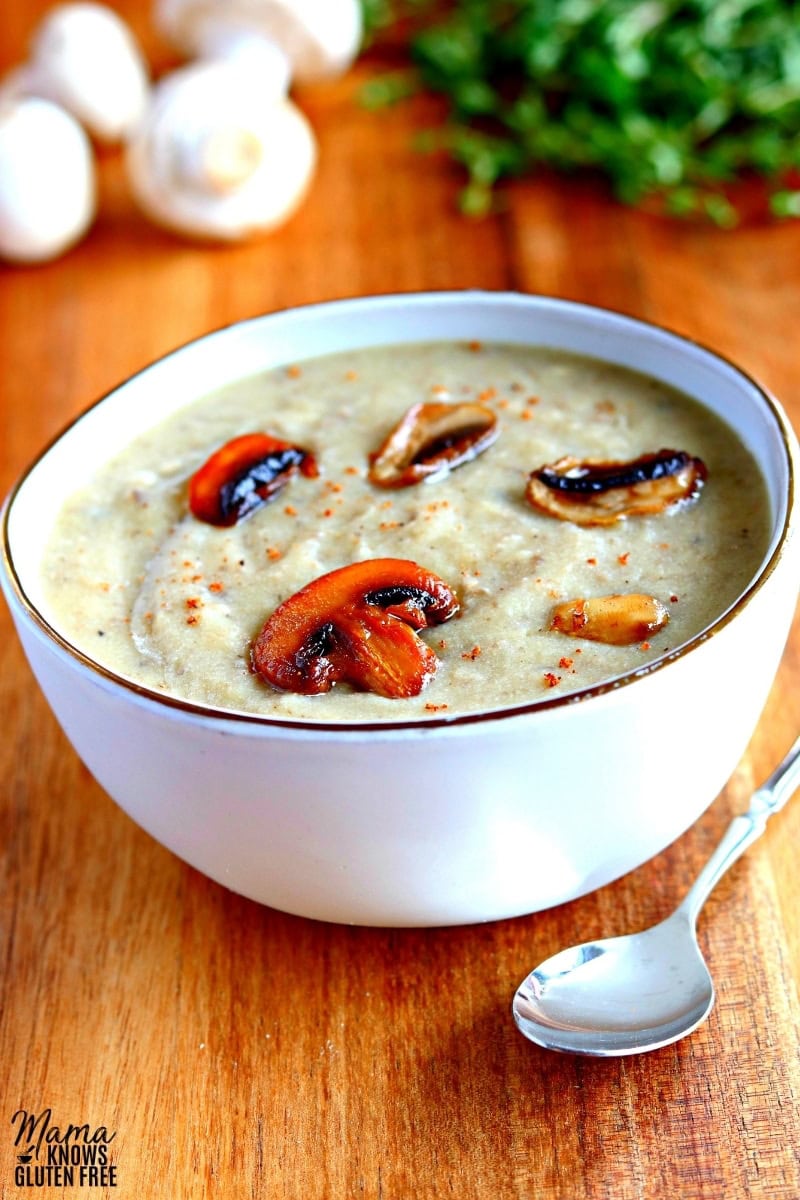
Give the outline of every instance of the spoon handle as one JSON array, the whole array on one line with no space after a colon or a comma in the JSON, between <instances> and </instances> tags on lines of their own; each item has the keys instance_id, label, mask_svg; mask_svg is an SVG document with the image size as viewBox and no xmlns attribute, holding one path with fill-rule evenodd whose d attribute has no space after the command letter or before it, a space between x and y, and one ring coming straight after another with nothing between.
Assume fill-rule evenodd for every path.
<instances>
[{"instance_id":1,"label":"spoon handle","mask_svg":"<svg viewBox=\"0 0 800 1200\"><path fill-rule=\"evenodd\" d=\"M708 896L722 876L755 840L763 834L768 818L784 806L794 793L800 782L800 738L798 738L782 761L766 781L752 796L750 806L745 814L735 817L679 908L693 923Z\"/></svg>"},{"instance_id":2,"label":"spoon handle","mask_svg":"<svg viewBox=\"0 0 800 1200\"><path fill-rule=\"evenodd\" d=\"M794 793L800 781L800 736L794 743L782 761L765 782L754 794L750 811L760 808L765 812L765 818L782 808Z\"/></svg>"}]
</instances>

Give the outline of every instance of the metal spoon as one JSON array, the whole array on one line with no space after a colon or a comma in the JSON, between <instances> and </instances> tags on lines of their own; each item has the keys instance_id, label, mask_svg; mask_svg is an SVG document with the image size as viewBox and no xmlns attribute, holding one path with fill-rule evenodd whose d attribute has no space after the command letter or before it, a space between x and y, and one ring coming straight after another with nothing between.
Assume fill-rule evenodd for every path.
<instances>
[{"instance_id":1,"label":"metal spoon","mask_svg":"<svg viewBox=\"0 0 800 1200\"><path fill-rule=\"evenodd\" d=\"M697 943L696 919L706 899L723 874L764 831L768 818L789 800L800 782L800 737L778 767L753 797L748 812L733 819L720 843L680 906L670 917L641 933L590 942L561 951L538 966L519 986L511 1008L519 1030L530 1040L548 1049L600 1057L619 1056L657 1049L688 1035L706 1019L714 1003L714 985Z\"/></svg>"}]
</instances>

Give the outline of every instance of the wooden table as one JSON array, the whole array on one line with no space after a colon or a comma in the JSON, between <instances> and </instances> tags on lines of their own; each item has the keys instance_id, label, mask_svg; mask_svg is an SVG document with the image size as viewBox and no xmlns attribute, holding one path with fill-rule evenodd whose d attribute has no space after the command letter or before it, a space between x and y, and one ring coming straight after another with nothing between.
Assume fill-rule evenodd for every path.
<instances>
[{"instance_id":1,"label":"wooden table","mask_svg":"<svg viewBox=\"0 0 800 1200\"><path fill-rule=\"evenodd\" d=\"M718 1002L708 1023L685 1042L637 1059L598 1061L550 1055L519 1037L508 1013L515 984L533 964L573 940L637 928L668 914L753 786L775 765L800 726L800 631L795 629L758 731L727 789L689 832L652 862L593 895L543 914L476 927L392 931L328 926L271 911L228 893L177 860L131 823L94 782L58 730L22 658L3 606L0 767L3 832L0 1186L3 1195L42 1196L60 1189L15 1187L12 1113L52 1111L52 1122L106 1127L117 1186L65 1189L68 1196L427 1200L451 1195L476 1200L736 1200L796 1200L800 1195L800 872L800 803L788 808L712 896L701 922L701 942L718 985ZM471 287L539 292L597 303L664 323L736 359L774 390L800 422L800 375L796 323L800 305L800 227L750 222L734 233L681 225L619 208L595 186L535 179L510 189L500 215L472 224L454 211L457 178L444 163L419 157L409 146L411 129L434 115L427 101L377 116L358 107L358 87L374 68L367 61L346 80L301 96L322 145L318 179L302 211L275 236L253 245L210 249L182 243L146 225L131 206L117 154L103 155L101 215L89 239L62 260L37 269L1 269L0 340L3 394L0 469L3 492L30 458L73 414L149 360L217 326L295 303L374 292ZM3 65L17 60L43 0L19 0L0 14ZM147 4L121 3L158 66L168 59L149 27Z\"/></svg>"}]
</instances>

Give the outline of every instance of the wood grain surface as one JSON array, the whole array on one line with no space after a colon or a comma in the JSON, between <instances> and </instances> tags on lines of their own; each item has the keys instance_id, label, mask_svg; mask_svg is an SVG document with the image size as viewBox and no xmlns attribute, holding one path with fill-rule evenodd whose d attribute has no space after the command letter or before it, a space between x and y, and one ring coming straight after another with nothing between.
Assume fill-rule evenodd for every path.
<instances>
[{"instance_id":1,"label":"wood grain surface","mask_svg":"<svg viewBox=\"0 0 800 1200\"><path fill-rule=\"evenodd\" d=\"M758 731L728 787L690 831L652 862L597 893L544 914L481 926L423 931L336 927L279 914L229 893L172 857L121 813L75 757L32 680L3 605L0 680L2 1014L0 1018L0 1192L7 1197L43 1195L300 1200L469 1198L473 1200L797 1200L800 1195L800 871L800 803L789 806L713 894L701 919L700 939L719 989L714 1014L690 1039L656 1053L626 1060L592 1061L541 1052L515 1032L508 1008L517 982L537 961L576 939L637 929L669 913L751 790L779 759L800 727L800 630L794 631ZM377 292L470 287L511 288L594 302L663 323L735 359L777 393L800 424L800 369L796 325L800 304L800 226L750 220L734 233L676 224L618 207L594 184L537 179L509 188L499 215L473 224L455 212L456 174L410 148L412 130L436 117L428 100L376 116L358 105L358 88L380 65L373 54L346 79L299 97L321 140L319 176L303 209L279 233L254 245L208 249L173 239L146 224L131 205L117 153L101 156L101 214L89 238L62 260L34 269L0 268L1 482L4 494L29 459L76 413L147 361L217 326L296 303ZM56 1125L89 1123L117 1134L109 1147L115 1187L16 1186L13 1113L47 1109ZM0 11L0 67L19 59L43 0L17 0ZM149 28L149 3L119 2L160 70L170 59Z\"/></svg>"}]
</instances>

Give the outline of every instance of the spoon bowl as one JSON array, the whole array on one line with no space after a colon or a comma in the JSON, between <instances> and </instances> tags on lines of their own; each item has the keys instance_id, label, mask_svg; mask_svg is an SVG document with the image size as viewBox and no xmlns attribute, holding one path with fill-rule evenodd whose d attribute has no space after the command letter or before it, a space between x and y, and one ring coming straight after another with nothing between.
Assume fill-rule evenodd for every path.
<instances>
[{"instance_id":1,"label":"spoon bowl","mask_svg":"<svg viewBox=\"0 0 800 1200\"><path fill-rule=\"evenodd\" d=\"M800 780L800 742L799 738L769 780L754 794L748 813L735 818L682 904L670 917L640 933L587 942L561 951L544 961L527 976L515 994L512 1009L518 1028L530 1040L547 1049L600 1057L612 1057L657 1049L683 1038L699 1026L711 1012L715 996L713 980L697 943L696 922L701 906L721 876L765 829L767 818L789 800Z\"/></svg>"},{"instance_id":2,"label":"spoon bowl","mask_svg":"<svg viewBox=\"0 0 800 1200\"><path fill-rule=\"evenodd\" d=\"M520 1031L543 1047L562 1051L609 1056L649 1050L679 1039L702 1023L711 1011L715 996L712 978L698 947L694 931L680 910L658 925L637 934L591 942L562 951L543 962L521 984L514 1001L514 1014Z\"/></svg>"}]
</instances>

